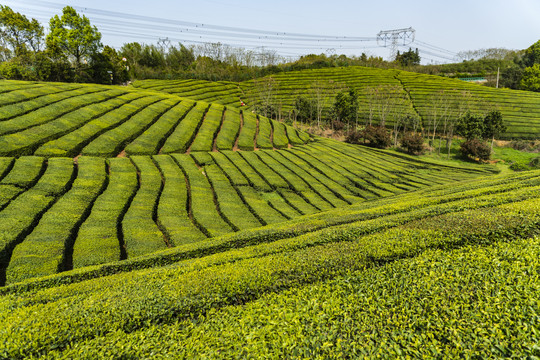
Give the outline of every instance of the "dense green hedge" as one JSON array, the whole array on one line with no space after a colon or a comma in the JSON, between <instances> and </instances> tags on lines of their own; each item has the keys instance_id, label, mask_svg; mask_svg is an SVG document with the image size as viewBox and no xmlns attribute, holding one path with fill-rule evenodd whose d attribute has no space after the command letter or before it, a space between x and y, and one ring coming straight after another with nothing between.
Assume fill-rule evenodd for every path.
<instances>
[{"instance_id":1,"label":"dense green hedge","mask_svg":"<svg viewBox=\"0 0 540 360\"><path fill-rule=\"evenodd\" d=\"M219 150L232 150L239 135L243 131L239 144L243 149L253 150L257 140L263 148L272 149L272 130L268 125L268 119L264 118L258 135L257 116L246 111L245 129L241 129L238 111L231 106L228 116L223 105L200 101L196 103L192 100L157 92L131 88L91 85L36 84L17 82L4 84L3 103L0 99L0 155L8 156L37 155L49 157L76 156L82 154L96 156L115 156L123 152L134 155L152 155L160 153L186 152L192 146L194 151L211 151L215 145ZM279 148L287 145L280 133L295 135L297 130L281 124L276 137ZM294 144L300 145L305 142L295 137ZM220 92L214 92L218 97Z\"/></svg>"},{"instance_id":2,"label":"dense green hedge","mask_svg":"<svg viewBox=\"0 0 540 360\"><path fill-rule=\"evenodd\" d=\"M210 236L217 236L226 234L232 230L229 224L225 222L218 210L217 203L213 190L205 174L203 174L203 169L198 169L196 164L190 156L186 155L172 155L175 160L182 169L188 180L190 189L190 210L195 221L200 224L201 230Z\"/></svg>"},{"instance_id":3,"label":"dense green hedge","mask_svg":"<svg viewBox=\"0 0 540 360\"><path fill-rule=\"evenodd\" d=\"M481 208L533 198L538 195L538 188L540 184L540 173L537 171L502 177L488 178L481 180L472 180L459 185L437 187L370 202L363 202L344 209L338 209L274 225L268 228L246 231L199 243L187 244L156 255L93 268L84 269L17 286L0 289L0 294L28 288L46 287L131 270L169 264L183 259L202 256L230 249L288 238L328 228L329 234L338 234L342 231L334 226L362 221L375 221L375 225L365 226L362 231L370 232L400 223L460 210ZM377 222L380 217L382 222Z\"/></svg>"},{"instance_id":4,"label":"dense green hedge","mask_svg":"<svg viewBox=\"0 0 540 360\"><path fill-rule=\"evenodd\" d=\"M227 108L224 117L223 125L216 139L216 146L218 150L230 150L234 148L235 143L240 131L241 125L240 113L234 109Z\"/></svg>"},{"instance_id":5,"label":"dense green hedge","mask_svg":"<svg viewBox=\"0 0 540 360\"><path fill-rule=\"evenodd\" d=\"M55 203L43 216L30 234L23 242L17 245L13 251L6 272L6 283L9 284L18 282L28 278L50 275L65 270L63 266L65 243L72 235L72 225L69 221L77 216L72 212L76 210L70 196L66 194L63 199ZM32 188L31 192L38 192L55 197L63 195L71 185L74 178L74 169L73 160L68 158L55 158L48 161L47 169L37 185ZM81 177L87 170L81 169Z\"/></svg>"},{"instance_id":6,"label":"dense green hedge","mask_svg":"<svg viewBox=\"0 0 540 360\"><path fill-rule=\"evenodd\" d=\"M202 124L204 117L210 106L208 103L197 103L196 105L179 124L165 142L161 151L163 153L185 152L194 140L196 133Z\"/></svg>"},{"instance_id":7,"label":"dense green hedge","mask_svg":"<svg viewBox=\"0 0 540 360\"><path fill-rule=\"evenodd\" d=\"M167 138L171 135L174 130L196 104L194 102L187 100L183 100L161 116L156 122L141 135L138 137L125 148L126 153L130 155L146 155L157 154L160 150Z\"/></svg>"},{"instance_id":8,"label":"dense green hedge","mask_svg":"<svg viewBox=\"0 0 540 360\"><path fill-rule=\"evenodd\" d=\"M222 122L225 110L223 106L215 104L210 106L207 112L204 120L198 132L196 137L191 146L191 151L213 151L214 140L220 129Z\"/></svg>"},{"instance_id":9,"label":"dense green hedge","mask_svg":"<svg viewBox=\"0 0 540 360\"><path fill-rule=\"evenodd\" d=\"M242 126L238 138L238 149L249 151L254 149L256 134L257 136L257 127L258 121L257 116L249 112L242 112Z\"/></svg>"},{"instance_id":10,"label":"dense green hedge","mask_svg":"<svg viewBox=\"0 0 540 360\"><path fill-rule=\"evenodd\" d=\"M368 336L361 330L363 322L350 322L342 309L332 317L331 302L339 298L357 309L382 318L389 330L399 324L411 328L407 316L397 316L389 323L386 311L410 313L411 305L418 304L424 321L433 312L441 311L440 319L434 320L432 327L416 329L421 334L442 334L450 325L471 337L478 333L466 327L458 327L444 319L463 319L463 311L470 312L472 318L489 308L471 306L469 299L478 299L477 291L483 291L511 310L519 297L502 298L486 286L486 276L479 276L477 281L465 281L456 275L468 267L480 271L484 266L471 266L453 257L446 264L458 264L460 271L456 272L455 284L471 291L453 292L435 291L434 284L441 284L439 274L449 276L448 266L434 271L430 249L448 249L464 246L472 246L453 253L464 254L481 254L483 244L525 238L539 232L540 227L538 190L538 186L527 190L519 189L502 195L486 195L484 204L476 198L467 199L470 210L462 212L466 201L396 215L393 219L384 217L371 220L371 224L354 223L268 244L263 244L178 264L158 271L150 269L93 280L54 289L54 296L45 303L38 301L49 297L48 290L3 296L0 302L9 311L0 314L7 325L0 330L2 356L21 357L50 352L69 356L83 350L101 354L135 356L146 349L146 339L151 339L153 352L183 351L186 356L240 351L242 355L245 347L234 340L241 330L224 333L218 323L223 320L223 329L236 325L241 329L267 329L252 322L261 311L270 311L274 305L299 316L312 320L308 309L318 309L325 319L319 326L337 321L349 330L341 336ZM446 212L455 219L468 218L475 215L474 209L480 209L478 226L467 233L449 227L408 229L402 225L415 218L419 219ZM419 273L432 279L431 311L423 308L417 297L401 296L410 286L396 286L404 276L410 278L412 294L418 289L429 290L416 280L416 272L407 270L424 267L429 270ZM506 284L531 300L529 291L523 292L522 282L508 282L505 276L510 264L516 264L518 270L537 257L531 253L525 262L516 262L505 256L506 263L479 260L478 264L504 267L490 276L498 276L495 286ZM292 335L281 333L275 323L269 321L281 347L269 346L254 339L252 354L278 354L281 350L285 356L296 356L283 341ZM501 322L500 305L489 312L493 314L488 323L480 321L482 331L491 331L498 324L505 324L494 341L514 346L507 330L518 329L511 322ZM397 342L396 348L403 351L414 345L417 350L433 351L422 346L428 341L463 352L460 347L433 336L415 343ZM337 283L344 288L325 291L328 301L318 304L302 292L326 286L328 280L330 285ZM387 280L381 283L384 299L368 295L378 290L376 271L389 271ZM298 336L302 345L304 336L302 322L292 321L286 326ZM298 356L309 356L326 350L324 346L306 346ZM161 342L158 349L154 337L161 333L160 329L171 338L177 336L182 341ZM455 300L456 313L449 313L443 301L441 297ZM315 327L309 338L331 336L328 332ZM367 304L382 304L376 309L359 305L354 299L356 293ZM484 206L491 206L494 217L482 216ZM242 316L230 318L225 314L240 311ZM341 281L359 275L363 280ZM289 299L285 302L274 301L275 297ZM507 254L510 246L499 245ZM444 225L447 218L441 217L437 221ZM218 345L232 338L230 345ZM400 264L412 263L399 271ZM525 300L524 307L530 309L531 303ZM433 253L444 259L446 253L438 253ZM366 349L350 346L351 351ZM536 284L526 277L520 276L529 283ZM512 203L500 205L503 199ZM388 341L388 334L379 339ZM441 320L445 326L435 326ZM119 341L130 346L118 346Z\"/></svg>"},{"instance_id":11,"label":"dense green hedge","mask_svg":"<svg viewBox=\"0 0 540 360\"><path fill-rule=\"evenodd\" d=\"M206 236L195 226L190 217L189 208L188 189L185 176L182 171L170 156L162 155L153 156L164 179L164 186L159 201L157 212L157 221L162 227L171 245L176 246L206 239Z\"/></svg>"},{"instance_id":12,"label":"dense green hedge","mask_svg":"<svg viewBox=\"0 0 540 360\"><path fill-rule=\"evenodd\" d=\"M101 135L82 150L82 155L101 156L108 157L117 155L132 141L140 135L159 119L164 113L179 103L180 99L164 99L145 108L117 127Z\"/></svg>"}]
</instances>

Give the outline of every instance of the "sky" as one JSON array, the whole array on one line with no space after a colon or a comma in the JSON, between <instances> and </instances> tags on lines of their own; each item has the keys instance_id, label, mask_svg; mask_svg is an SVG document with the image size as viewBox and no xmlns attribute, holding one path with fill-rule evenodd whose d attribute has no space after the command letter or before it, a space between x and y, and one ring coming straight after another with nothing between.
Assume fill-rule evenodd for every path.
<instances>
[{"instance_id":1,"label":"sky","mask_svg":"<svg viewBox=\"0 0 540 360\"><path fill-rule=\"evenodd\" d=\"M161 39L167 38L173 43L181 42L186 45L208 42L219 42L257 51L261 49L274 49L279 54L292 57L309 53L345 54L358 56L363 53L389 58L391 49L380 46L376 39L380 31L413 27L415 31L415 41L411 43L399 41L400 50L418 47L424 63L440 63L451 62L460 51L490 48L524 49L540 39L540 0L455 0L451 1L421 0L398 1L392 0L362 1L329 0L275 0L271 1L247 0L199 0L195 1L177 0L144 0L76 0L70 1L48 0L1 0L1 4L9 6L14 10L39 20L46 25L51 16L61 13L62 6L69 5L86 16L103 34L102 43L119 48L125 43L135 41L148 44L156 44Z\"/></svg>"}]
</instances>

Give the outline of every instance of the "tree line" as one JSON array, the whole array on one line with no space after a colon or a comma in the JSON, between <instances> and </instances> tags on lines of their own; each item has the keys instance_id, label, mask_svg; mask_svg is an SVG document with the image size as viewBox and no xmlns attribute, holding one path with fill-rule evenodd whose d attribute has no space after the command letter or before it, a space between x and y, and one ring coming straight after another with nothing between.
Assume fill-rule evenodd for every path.
<instances>
[{"instance_id":1,"label":"tree line","mask_svg":"<svg viewBox=\"0 0 540 360\"><path fill-rule=\"evenodd\" d=\"M210 43L187 47L181 44L162 46L135 42L124 44L118 51L101 43L101 34L85 15L81 16L70 5L64 8L61 16L55 15L49 21L49 33L45 34L43 26L35 19L30 19L6 6L0 4L0 77L11 79L73 82L87 82L120 84L132 79L145 79L150 78L169 79L190 78L212 80L244 81L281 72L328 67L338 67L358 65L382 68L397 68L452 77L492 74L500 69L500 86L516 89L540 91L540 40L525 50L517 51L502 49L484 49L458 53L463 63L421 66L418 49L398 53L394 61L385 61L381 57L369 56L363 53L359 57L333 54L310 54L293 61L288 61L271 50L255 51L232 47L221 43Z\"/></svg>"},{"instance_id":2,"label":"tree line","mask_svg":"<svg viewBox=\"0 0 540 360\"><path fill-rule=\"evenodd\" d=\"M8 6L0 5L0 77L19 80L55 81L68 82L89 82L105 84L120 84L132 79L145 79L149 78L166 79L192 78L196 79L242 81L286 71L328 67L358 65L380 67L388 67L392 65L379 57L368 56L364 54L358 57L348 57L344 55L306 55L292 62L288 62L274 51L268 50L256 52L219 43L209 43L187 47L181 44L164 46L134 42L125 44L118 50L101 43L101 34L86 16L78 14L74 8L67 6L63 9L62 14L53 16L49 22L49 31L46 35L43 26L36 20L14 11Z\"/></svg>"}]
</instances>

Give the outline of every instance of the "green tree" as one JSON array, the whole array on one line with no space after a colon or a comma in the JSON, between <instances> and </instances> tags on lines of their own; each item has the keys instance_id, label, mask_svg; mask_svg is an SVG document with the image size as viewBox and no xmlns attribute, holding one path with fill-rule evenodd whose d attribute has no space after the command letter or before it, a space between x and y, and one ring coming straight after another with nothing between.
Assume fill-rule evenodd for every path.
<instances>
[{"instance_id":1,"label":"green tree","mask_svg":"<svg viewBox=\"0 0 540 360\"><path fill-rule=\"evenodd\" d=\"M523 75L521 79L520 86L522 89L531 91L540 92L540 62L530 67L524 68Z\"/></svg>"},{"instance_id":2,"label":"green tree","mask_svg":"<svg viewBox=\"0 0 540 360\"><path fill-rule=\"evenodd\" d=\"M169 67L175 70L182 70L184 71L188 69L195 60L194 56L193 51L187 48L183 45L179 43L179 48L174 47L174 46L170 48L166 56L166 62Z\"/></svg>"},{"instance_id":3,"label":"green tree","mask_svg":"<svg viewBox=\"0 0 540 360\"><path fill-rule=\"evenodd\" d=\"M463 137L467 140L478 139L483 137L484 133L484 119L480 116L467 112L460 118L456 128L456 133Z\"/></svg>"},{"instance_id":4,"label":"green tree","mask_svg":"<svg viewBox=\"0 0 540 360\"><path fill-rule=\"evenodd\" d=\"M102 48L101 39L101 34L96 27L91 25L89 19L83 15L82 17L70 6L63 7L63 13L61 17L56 15L50 19L49 25L50 31L46 38L47 47L52 50L62 52L65 56L74 58L76 67L80 67L81 63L84 58L88 58L97 52Z\"/></svg>"},{"instance_id":5,"label":"green tree","mask_svg":"<svg viewBox=\"0 0 540 360\"><path fill-rule=\"evenodd\" d=\"M398 52L395 61L402 65L403 66L409 66L416 65L420 64L421 59L418 52L418 47L414 52L410 47L408 51L401 54Z\"/></svg>"},{"instance_id":6,"label":"green tree","mask_svg":"<svg viewBox=\"0 0 540 360\"><path fill-rule=\"evenodd\" d=\"M26 16L14 11L9 6L0 5L0 39L12 49L14 56L26 56L28 51L36 52L40 50L40 47L43 41L43 28L36 19L29 20Z\"/></svg>"},{"instance_id":7,"label":"green tree","mask_svg":"<svg viewBox=\"0 0 540 360\"><path fill-rule=\"evenodd\" d=\"M115 49L108 46L105 46L102 52L93 54L91 57L90 66L90 73L92 78L92 82L104 84L120 84L128 80L128 75L125 62L118 54Z\"/></svg>"},{"instance_id":8,"label":"green tree","mask_svg":"<svg viewBox=\"0 0 540 360\"><path fill-rule=\"evenodd\" d=\"M312 121L314 116L315 110L315 105L313 100L305 96L298 96L295 101L294 108L295 119L303 123L308 123Z\"/></svg>"},{"instance_id":9,"label":"green tree","mask_svg":"<svg viewBox=\"0 0 540 360\"><path fill-rule=\"evenodd\" d=\"M349 125L351 121L355 121L357 126L359 104L358 95L356 89L351 89L345 92L345 90L338 92L335 98L333 109L334 116L341 122L345 122Z\"/></svg>"},{"instance_id":10,"label":"green tree","mask_svg":"<svg viewBox=\"0 0 540 360\"><path fill-rule=\"evenodd\" d=\"M525 50L522 60L525 67L531 67L535 64L539 64L540 62L540 40L538 40L538 41Z\"/></svg>"},{"instance_id":11,"label":"green tree","mask_svg":"<svg viewBox=\"0 0 540 360\"><path fill-rule=\"evenodd\" d=\"M139 65L147 67L156 69L164 66L166 62L165 61L165 57L163 53L159 48L154 45L143 45L142 49L140 54Z\"/></svg>"},{"instance_id":12,"label":"green tree","mask_svg":"<svg viewBox=\"0 0 540 360\"><path fill-rule=\"evenodd\" d=\"M502 115L499 110L492 110L486 115L484 119L483 130L483 139L491 139L491 151L493 151L493 147L494 139L499 136L506 131L507 127L504 123Z\"/></svg>"},{"instance_id":13,"label":"green tree","mask_svg":"<svg viewBox=\"0 0 540 360\"><path fill-rule=\"evenodd\" d=\"M521 80L523 75L523 69L519 66L514 63L501 71L500 78L500 82L501 86L506 87L512 89L519 89Z\"/></svg>"}]
</instances>

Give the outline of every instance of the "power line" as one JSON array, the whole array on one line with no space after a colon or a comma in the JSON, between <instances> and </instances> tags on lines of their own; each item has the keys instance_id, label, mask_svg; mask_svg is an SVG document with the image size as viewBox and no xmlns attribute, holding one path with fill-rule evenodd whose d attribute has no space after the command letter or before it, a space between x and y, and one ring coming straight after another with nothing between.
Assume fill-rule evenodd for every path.
<instances>
[{"instance_id":1,"label":"power line","mask_svg":"<svg viewBox=\"0 0 540 360\"><path fill-rule=\"evenodd\" d=\"M116 22L119 18L142 21L147 23L156 24L165 24L197 29L206 29L247 34L253 34L271 36L280 36L286 38L294 37L309 38L317 40L326 39L338 41L371 41L376 39L372 37L333 36L312 34L283 32L225 26L191 22L157 17L154 17L117 12L70 5L78 11L87 14L92 14L98 16L103 16L113 18ZM18 3L23 3L40 6L49 10L52 7L60 9L67 5L41 0L18 0ZM140 23L135 24L140 26Z\"/></svg>"},{"instance_id":2,"label":"power line","mask_svg":"<svg viewBox=\"0 0 540 360\"><path fill-rule=\"evenodd\" d=\"M144 39L156 43L163 48L171 47L171 42L176 42L195 45L201 45L209 43L219 43L223 45L248 49L256 49L262 45L266 48L280 51L280 53L295 51L299 55L306 52L312 53L316 51L326 52L332 48L336 53L347 51L363 51L367 49L375 49L381 46L374 46L376 41L382 46L391 46L393 50L406 44L417 44L424 54L450 61L458 54L440 47L416 40L413 28L382 31L375 37L343 36L334 36L262 30L249 28L224 26L147 16L76 6L72 6L79 12L91 18L92 24L98 26L99 31L106 36L122 39L126 42L126 37L132 37L138 41ZM51 16L51 11L60 13L65 4L44 0L17 0L18 7L22 4L30 5L27 14L37 14L38 18L44 19Z\"/></svg>"}]
</instances>

